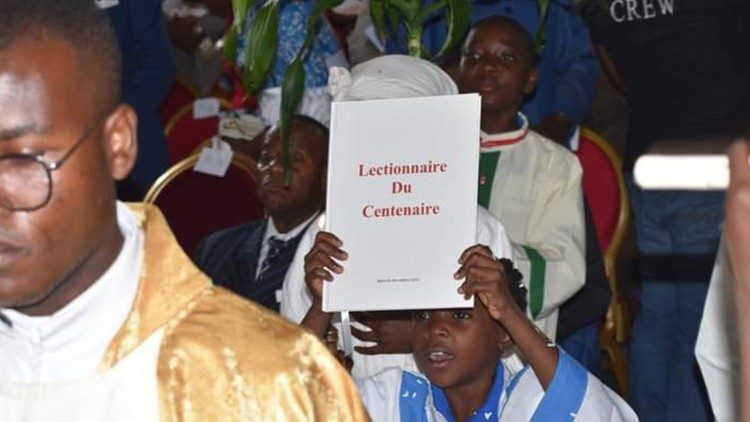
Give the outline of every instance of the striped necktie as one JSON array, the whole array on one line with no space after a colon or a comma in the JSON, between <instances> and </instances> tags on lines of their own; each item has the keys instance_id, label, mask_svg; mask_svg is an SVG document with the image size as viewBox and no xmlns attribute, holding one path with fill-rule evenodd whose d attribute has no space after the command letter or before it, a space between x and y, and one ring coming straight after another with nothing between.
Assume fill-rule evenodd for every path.
<instances>
[{"instance_id":1,"label":"striped necktie","mask_svg":"<svg viewBox=\"0 0 750 422\"><path fill-rule=\"evenodd\" d=\"M261 269L256 280L261 281L266 275L265 273L269 271L275 261L288 246L289 242L280 239L274 236L273 236L268 239L268 244L269 248L265 258L261 265Z\"/></svg>"}]
</instances>

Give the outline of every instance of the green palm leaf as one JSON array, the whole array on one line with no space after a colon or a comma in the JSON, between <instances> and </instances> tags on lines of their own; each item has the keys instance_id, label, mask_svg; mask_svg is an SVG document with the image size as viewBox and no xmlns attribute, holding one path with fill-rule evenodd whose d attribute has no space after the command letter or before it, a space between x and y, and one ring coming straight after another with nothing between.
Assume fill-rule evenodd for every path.
<instances>
[{"instance_id":1,"label":"green palm leaf","mask_svg":"<svg viewBox=\"0 0 750 422\"><path fill-rule=\"evenodd\" d=\"M243 84L248 92L257 91L263 84L269 71L275 55L277 43L278 16L279 0L268 0L259 10L252 20L245 47L245 58L246 66L242 76Z\"/></svg>"},{"instance_id":2,"label":"green palm leaf","mask_svg":"<svg viewBox=\"0 0 750 422\"><path fill-rule=\"evenodd\" d=\"M233 16L234 16L232 25L228 30L224 37L223 46L224 54L226 58L230 63L234 63L236 61L238 37L243 29L244 21L248 8L256 2L253 0L233 0L232 3Z\"/></svg>"},{"instance_id":3,"label":"green palm leaf","mask_svg":"<svg viewBox=\"0 0 750 422\"><path fill-rule=\"evenodd\" d=\"M447 36L445 41L438 53L439 56L451 51L459 45L463 40L469 28L470 24L471 6L468 0L445 0L447 4L446 12Z\"/></svg>"},{"instance_id":4,"label":"green palm leaf","mask_svg":"<svg viewBox=\"0 0 750 422\"><path fill-rule=\"evenodd\" d=\"M285 71L282 87L281 105L280 112L280 131L282 143L282 157L283 163L285 184L288 185L291 181L291 167L289 151L289 139L291 128L291 120L302 98L304 87L305 77L304 79L303 56L298 53L295 57L288 65Z\"/></svg>"},{"instance_id":5,"label":"green palm leaf","mask_svg":"<svg viewBox=\"0 0 750 422\"><path fill-rule=\"evenodd\" d=\"M289 156L289 139L291 128L291 120L302 98L305 87L305 83L303 62L315 38L320 18L325 11L340 4L343 0L319 0L314 4L312 12L308 18L305 39L300 49L285 70L281 91L280 122L280 131L282 143L282 153L285 176L285 182L288 186L291 181L291 168Z\"/></svg>"},{"instance_id":6,"label":"green palm leaf","mask_svg":"<svg viewBox=\"0 0 750 422\"><path fill-rule=\"evenodd\" d=\"M378 36L382 39L384 39L386 34L385 22L386 4L387 0L370 0L370 7L371 17Z\"/></svg>"}]
</instances>

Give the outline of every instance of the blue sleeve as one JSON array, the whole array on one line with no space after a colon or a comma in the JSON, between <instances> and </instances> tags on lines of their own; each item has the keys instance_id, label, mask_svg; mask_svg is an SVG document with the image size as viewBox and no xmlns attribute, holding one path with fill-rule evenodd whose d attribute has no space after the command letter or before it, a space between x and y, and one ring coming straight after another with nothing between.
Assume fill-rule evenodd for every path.
<instances>
[{"instance_id":1,"label":"blue sleeve","mask_svg":"<svg viewBox=\"0 0 750 422\"><path fill-rule=\"evenodd\" d=\"M555 83L552 98L551 109L546 114L561 113L575 123L581 122L588 112L594 99L596 83L599 70L598 61L593 49L588 29L570 1L565 1L566 5L551 1L548 14L546 41L555 64Z\"/></svg>"},{"instance_id":2,"label":"blue sleeve","mask_svg":"<svg viewBox=\"0 0 750 422\"><path fill-rule=\"evenodd\" d=\"M588 386L588 371L560 348L559 361L553 379L532 417L532 422L566 420L570 414L571 419L577 414L583 402Z\"/></svg>"},{"instance_id":3,"label":"blue sleeve","mask_svg":"<svg viewBox=\"0 0 750 422\"><path fill-rule=\"evenodd\" d=\"M154 111L158 108L174 82L175 74L175 66L162 18L159 0L133 0L127 2L125 10L117 10L113 7L113 13L127 13L124 24L121 17L114 18L120 20L120 25L116 25L123 54L123 101L131 105L140 111Z\"/></svg>"}]
</instances>

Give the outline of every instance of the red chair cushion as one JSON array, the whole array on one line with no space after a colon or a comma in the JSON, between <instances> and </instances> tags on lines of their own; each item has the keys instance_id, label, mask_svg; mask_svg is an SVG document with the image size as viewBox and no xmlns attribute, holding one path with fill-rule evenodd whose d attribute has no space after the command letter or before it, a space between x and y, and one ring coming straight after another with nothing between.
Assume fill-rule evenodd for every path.
<instances>
[{"instance_id":1,"label":"red chair cushion","mask_svg":"<svg viewBox=\"0 0 750 422\"><path fill-rule=\"evenodd\" d=\"M263 210L258 198L258 187L254 180L243 170L233 165L223 178L188 170L176 177L162 190L157 198L156 203L165 215L179 243L188 254L192 255L201 240L215 231L263 218Z\"/></svg>"},{"instance_id":2,"label":"red chair cushion","mask_svg":"<svg viewBox=\"0 0 750 422\"><path fill-rule=\"evenodd\" d=\"M607 250L613 238L617 225L620 209L620 195L616 168L604 151L596 144L582 133L580 139L580 146L576 153L583 168L583 189L591 209L599 243L603 252Z\"/></svg>"},{"instance_id":3,"label":"red chair cushion","mask_svg":"<svg viewBox=\"0 0 750 422\"><path fill-rule=\"evenodd\" d=\"M189 156L206 140L218 134L219 118L214 117L199 119L194 119L190 110L177 120L167 135L167 144L171 165Z\"/></svg>"},{"instance_id":4,"label":"red chair cushion","mask_svg":"<svg viewBox=\"0 0 750 422\"><path fill-rule=\"evenodd\" d=\"M195 100L195 97L188 87L178 81L173 84L159 110L160 120L165 127L172 117L176 115L181 109Z\"/></svg>"}]
</instances>

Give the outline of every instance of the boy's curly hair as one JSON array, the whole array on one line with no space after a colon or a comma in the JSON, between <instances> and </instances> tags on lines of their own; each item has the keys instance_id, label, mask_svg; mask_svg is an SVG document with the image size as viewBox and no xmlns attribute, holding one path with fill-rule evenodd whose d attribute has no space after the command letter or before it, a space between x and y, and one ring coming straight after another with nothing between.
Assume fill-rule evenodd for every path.
<instances>
[{"instance_id":1,"label":"boy's curly hair","mask_svg":"<svg viewBox=\"0 0 750 422\"><path fill-rule=\"evenodd\" d=\"M523 276L510 259L506 258L501 258L497 260L503 265L508 281L510 294L520 309L525 312L527 305L527 288L522 282Z\"/></svg>"}]
</instances>

